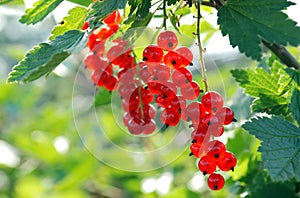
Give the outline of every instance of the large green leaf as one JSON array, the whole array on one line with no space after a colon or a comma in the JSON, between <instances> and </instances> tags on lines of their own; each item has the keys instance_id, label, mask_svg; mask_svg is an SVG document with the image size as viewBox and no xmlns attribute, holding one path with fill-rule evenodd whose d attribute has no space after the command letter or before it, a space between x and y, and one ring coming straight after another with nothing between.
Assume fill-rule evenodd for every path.
<instances>
[{"instance_id":1,"label":"large green leaf","mask_svg":"<svg viewBox=\"0 0 300 198\"><path fill-rule=\"evenodd\" d=\"M290 88L290 78L286 72L282 69L280 64L276 61L275 61L271 70L270 73L260 67L254 70L248 69L236 69L231 71L232 75L242 88L244 88L244 92L257 99L252 102L252 111L259 112L266 111L272 114L282 115L286 115L290 112L287 105L288 103L288 92Z\"/></svg>"},{"instance_id":2,"label":"large green leaf","mask_svg":"<svg viewBox=\"0 0 300 198\"><path fill-rule=\"evenodd\" d=\"M16 82L27 82L32 81L44 75L49 73L64 60L74 51L78 50L78 46L83 38L84 32L76 30L71 30L73 31L69 31L62 35L57 37L53 40L48 43L42 43L34 47L33 49L26 53L24 58L15 66L13 68L9 75L7 82L9 83Z\"/></svg>"},{"instance_id":3,"label":"large green leaf","mask_svg":"<svg viewBox=\"0 0 300 198\"><path fill-rule=\"evenodd\" d=\"M22 23L27 24L34 24L40 21L41 21L58 6L63 0L40 0L35 3L34 2L33 8L27 9L25 15L22 16L19 21Z\"/></svg>"},{"instance_id":4,"label":"large green leaf","mask_svg":"<svg viewBox=\"0 0 300 198\"><path fill-rule=\"evenodd\" d=\"M229 0L218 10L218 24L219 24L223 35L229 35L230 42L233 47L238 46L240 51L253 58L259 60L261 59L261 37L270 42L271 43L276 43L282 45L291 44L289 45L297 46L300 42L300 27L296 27L296 23L287 17L289 16L280 11L287 7L294 4L285 0L276 0L276 3L272 0L243 0L245 1L237 0Z\"/></svg>"},{"instance_id":5,"label":"large green leaf","mask_svg":"<svg viewBox=\"0 0 300 198\"><path fill-rule=\"evenodd\" d=\"M274 116L270 118L266 117L260 117L254 118L247 122L241 127L248 131L262 141L261 147L259 149L262 153L262 157L264 164L264 166L268 171L273 181L285 181L293 179L300 181L300 129L291 123L284 120L278 116Z\"/></svg>"},{"instance_id":6,"label":"large green leaf","mask_svg":"<svg viewBox=\"0 0 300 198\"><path fill-rule=\"evenodd\" d=\"M63 23L56 26L52 31L52 33L49 39L51 40L55 38L56 36L61 35L70 30L79 29L81 29L84 23L84 19L87 13L87 9L83 7L79 7L79 6L70 10L68 14L69 14L68 16L64 17L64 19L62 21Z\"/></svg>"},{"instance_id":7,"label":"large green leaf","mask_svg":"<svg viewBox=\"0 0 300 198\"><path fill-rule=\"evenodd\" d=\"M128 0L105 0L103 1L94 3L87 15L86 20L87 21L93 18L103 18L107 15L112 12L116 9L121 9L125 8L127 1Z\"/></svg>"}]
</instances>

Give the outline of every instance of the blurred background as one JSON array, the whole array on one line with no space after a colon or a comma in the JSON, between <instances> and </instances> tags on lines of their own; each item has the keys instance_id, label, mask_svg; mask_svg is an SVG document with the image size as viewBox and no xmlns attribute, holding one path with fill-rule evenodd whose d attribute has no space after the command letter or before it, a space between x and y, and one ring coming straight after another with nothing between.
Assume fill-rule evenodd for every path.
<instances>
[{"instance_id":1,"label":"blurred background","mask_svg":"<svg viewBox=\"0 0 300 198\"><path fill-rule=\"evenodd\" d=\"M218 192L211 192L206 185L206 178L199 172L195 158L189 156L188 143L182 147L182 152L163 166L154 170L143 172L135 172L123 170L112 166L90 153L80 137L74 121L72 105L74 80L83 61L86 52L71 56L63 63L49 76L24 85L6 84L6 79L9 72L22 58L27 51L39 43L47 40L53 28L74 4L65 2L52 14L39 24L27 26L21 24L17 21L23 13L25 8L31 5L32 1L22 1L18 0L4 6L0 6L0 198L65 197L77 198L86 197L176 197L244 197L248 195L245 183L251 181L251 185L256 185L251 175L261 166L259 162L260 156L256 151L260 142L239 127L244 121L251 116L250 107L251 98L243 94L231 76L230 69L237 68L253 67L258 64L240 54L228 44L228 38L223 38L217 30L215 12L207 11L204 17L212 24L204 24L203 38L205 38L204 46L208 50L204 57L208 68L208 75L210 88L220 92L225 98L226 102L235 112L238 122L227 127L224 139L227 144L227 149L235 153L238 159L238 164L234 173L225 174L226 182L224 189ZM116 125L111 111L106 111L99 119L104 121L110 129L110 140L116 144L124 144L125 133ZM80 128L84 130L80 135L89 136L94 133L92 128L95 124L93 120L81 118L85 122ZM159 134L151 140L151 145L160 145L163 137L167 140L172 138L172 130ZM106 148L104 152L112 158L123 160L118 150ZM291 11L287 11L291 18L299 22L299 16L295 12L297 6L291 6ZM299 58L299 48L290 48L293 54ZM201 82L201 75L195 71L195 76L196 81ZM103 111L108 106L96 111ZM122 163L127 163L125 159Z\"/></svg>"}]
</instances>

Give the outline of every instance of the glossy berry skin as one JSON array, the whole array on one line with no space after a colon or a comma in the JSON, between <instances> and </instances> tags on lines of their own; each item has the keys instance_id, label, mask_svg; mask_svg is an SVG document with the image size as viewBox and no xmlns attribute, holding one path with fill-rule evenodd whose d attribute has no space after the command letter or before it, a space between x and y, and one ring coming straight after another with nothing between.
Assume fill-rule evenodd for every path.
<instances>
[{"instance_id":1,"label":"glossy berry skin","mask_svg":"<svg viewBox=\"0 0 300 198\"><path fill-rule=\"evenodd\" d=\"M160 33L157 40L158 46L166 50L171 50L175 49L178 44L178 39L175 33L171 31L166 31L161 33Z\"/></svg>"},{"instance_id":2,"label":"glossy berry skin","mask_svg":"<svg viewBox=\"0 0 300 198\"><path fill-rule=\"evenodd\" d=\"M224 177L220 174L216 173L212 173L208 178L208 182L207 180L208 185L211 190L219 190L223 188L225 183Z\"/></svg>"},{"instance_id":3,"label":"glossy berry skin","mask_svg":"<svg viewBox=\"0 0 300 198\"><path fill-rule=\"evenodd\" d=\"M217 115L220 121L222 121L223 124L226 125L230 124L234 119L234 112L228 107L223 107L218 113Z\"/></svg>"},{"instance_id":4,"label":"glossy berry skin","mask_svg":"<svg viewBox=\"0 0 300 198\"><path fill-rule=\"evenodd\" d=\"M194 81L191 82L183 87L180 88L181 93L183 97L189 100L194 100L198 98L200 93L200 88L198 83Z\"/></svg>"},{"instance_id":5,"label":"glossy berry skin","mask_svg":"<svg viewBox=\"0 0 300 198\"><path fill-rule=\"evenodd\" d=\"M164 57L164 62L168 67L173 69L177 69L181 66L182 62L181 56L176 52L172 51L169 51Z\"/></svg>"},{"instance_id":6,"label":"glossy berry skin","mask_svg":"<svg viewBox=\"0 0 300 198\"><path fill-rule=\"evenodd\" d=\"M206 155L212 159L219 160L224 153L226 152L226 148L224 144L221 141L217 140L213 140L209 142L208 143L206 146Z\"/></svg>"},{"instance_id":7,"label":"glossy berry skin","mask_svg":"<svg viewBox=\"0 0 300 198\"><path fill-rule=\"evenodd\" d=\"M182 61L182 65L179 67L185 67L189 65L192 65L193 55L193 54L189 48L185 47L181 47L175 50L181 57Z\"/></svg>"},{"instance_id":8,"label":"glossy berry skin","mask_svg":"<svg viewBox=\"0 0 300 198\"><path fill-rule=\"evenodd\" d=\"M219 162L218 160L217 164L220 170L225 171L234 170L234 166L235 167L237 162L236 158L233 153L232 153L228 151L226 152L221 156Z\"/></svg>"},{"instance_id":9,"label":"glossy berry skin","mask_svg":"<svg viewBox=\"0 0 300 198\"><path fill-rule=\"evenodd\" d=\"M168 126L175 126L179 123L180 119L180 114L178 113L179 112L173 109L169 108L168 109L164 109L161 113L161 116L160 117L162 122Z\"/></svg>"},{"instance_id":10,"label":"glossy berry skin","mask_svg":"<svg viewBox=\"0 0 300 198\"><path fill-rule=\"evenodd\" d=\"M154 120L150 120L150 121L144 124L143 127L143 134L144 134L148 135L153 133L155 131L156 125L155 121Z\"/></svg>"},{"instance_id":11,"label":"glossy berry skin","mask_svg":"<svg viewBox=\"0 0 300 198\"><path fill-rule=\"evenodd\" d=\"M113 91L117 89L118 83L118 78L116 76L112 75L108 77L107 81L104 85L105 88L109 91Z\"/></svg>"},{"instance_id":12,"label":"glossy berry skin","mask_svg":"<svg viewBox=\"0 0 300 198\"><path fill-rule=\"evenodd\" d=\"M206 92L202 97L201 101L204 106L208 111L212 111L214 113L221 110L223 106L223 100L222 96L218 93L214 91L208 91L210 92Z\"/></svg>"},{"instance_id":13,"label":"glossy berry skin","mask_svg":"<svg viewBox=\"0 0 300 198\"><path fill-rule=\"evenodd\" d=\"M175 70L174 71L172 74L172 80L174 84L176 84L177 87L183 87L189 84L192 80L192 74L188 69L184 68L179 68Z\"/></svg>"},{"instance_id":14,"label":"glossy berry skin","mask_svg":"<svg viewBox=\"0 0 300 198\"><path fill-rule=\"evenodd\" d=\"M143 52L143 60L147 62L162 62L164 54L162 49L159 47L153 45L149 45L151 46L146 47Z\"/></svg>"},{"instance_id":15,"label":"glossy berry skin","mask_svg":"<svg viewBox=\"0 0 300 198\"><path fill-rule=\"evenodd\" d=\"M202 156L204 149L202 148L202 144L194 143L193 142L190 146L190 151L191 151L190 155L192 155L196 157L196 158L200 158Z\"/></svg>"},{"instance_id":16,"label":"glossy berry skin","mask_svg":"<svg viewBox=\"0 0 300 198\"><path fill-rule=\"evenodd\" d=\"M117 10L114 11L104 19L103 20L104 24L105 23L109 26L119 24L121 21L121 15L119 11Z\"/></svg>"},{"instance_id":17,"label":"glossy berry skin","mask_svg":"<svg viewBox=\"0 0 300 198\"><path fill-rule=\"evenodd\" d=\"M170 69L167 67L161 64L157 64L155 65L154 65L151 71L152 75L152 79L153 81L166 82L169 80L171 74L170 73Z\"/></svg>"},{"instance_id":18,"label":"glossy berry skin","mask_svg":"<svg viewBox=\"0 0 300 198\"><path fill-rule=\"evenodd\" d=\"M199 170L204 174L202 175L211 174L216 171L216 169L217 165L215 160L207 156L203 156L198 163L198 166Z\"/></svg>"}]
</instances>

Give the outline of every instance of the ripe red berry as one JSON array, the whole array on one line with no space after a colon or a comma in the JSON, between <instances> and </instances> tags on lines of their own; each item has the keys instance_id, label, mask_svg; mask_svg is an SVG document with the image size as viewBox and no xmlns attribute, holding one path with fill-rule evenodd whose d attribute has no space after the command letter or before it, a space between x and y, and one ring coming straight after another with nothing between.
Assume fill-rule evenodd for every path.
<instances>
[{"instance_id":1,"label":"ripe red berry","mask_svg":"<svg viewBox=\"0 0 300 198\"><path fill-rule=\"evenodd\" d=\"M151 70L152 75L152 79L153 81L166 82L169 80L170 76L170 69L167 67L161 64L156 64L156 66L155 64Z\"/></svg>"},{"instance_id":2,"label":"ripe red berry","mask_svg":"<svg viewBox=\"0 0 300 198\"><path fill-rule=\"evenodd\" d=\"M212 112L216 113L216 112L221 110L223 106L223 100L222 96L218 93L214 91L208 91L210 92L206 92L202 97L201 101L204 106L208 111L212 111Z\"/></svg>"},{"instance_id":3,"label":"ripe red berry","mask_svg":"<svg viewBox=\"0 0 300 198\"><path fill-rule=\"evenodd\" d=\"M109 91L113 91L117 89L118 83L118 78L116 76L112 75L108 77L107 82L105 82L104 87Z\"/></svg>"},{"instance_id":4,"label":"ripe red berry","mask_svg":"<svg viewBox=\"0 0 300 198\"><path fill-rule=\"evenodd\" d=\"M225 183L224 177L220 174L216 173L212 173L208 178L208 182L207 180L208 185L211 190L219 190L223 188Z\"/></svg>"},{"instance_id":5,"label":"ripe red berry","mask_svg":"<svg viewBox=\"0 0 300 198\"><path fill-rule=\"evenodd\" d=\"M164 54L162 49L159 47L153 45L149 45L151 46L146 47L143 52L143 60L147 62L161 62L163 59Z\"/></svg>"},{"instance_id":6,"label":"ripe red berry","mask_svg":"<svg viewBox=\"0 0 300 198\"><path fill-rule=\"evenodd\" d=\"M156 125L155 121L154 120L150 120L150 121L144 124L143 127L143 133L148 135L149 134L153 133L155 131Z\"/></svg>"},{"instance_id":7,"label":"ripe red berry","mask_svg":"<svg viewBox=\"0 0 300 198\"><path fill-rule=\"evenodd\" d=\"M194 100L198 98L200 93L200 88L198 83L194 81L193 81L188 84L180 88L181 93L183 97L189 100Z\"/></svg>"},{"instance_id":8,"label":"ripe red berry","mask_svg":"<svg viewBox=\"0 0 300 198\"><path fill-rule=\"evenodd\" d=\"M202 175L211 174L216 171L216 169L217 165L215 160L207 156L203 156L198 163L198 166L199 170L204 174Z\"/></svg>"},{"instance_id":9,"label":"ripe red berry","mask_svg":"<svg viewBox=\"0 0 300 198\"><path fill-rule=\"evenodd\" d=\"M234 119L234 112L228 107L223 107L217 114L218 117L221 122L223 122L224 125L227 125L231 123Z\"/></svg>"},{"instance_id":10,"label":"ripe red berry","mask_svg":"<svg viewBox=\"0 0 300 198\"><path fill-rule=\"evenodd\" d=\"M180 119L180 114L176 110L169 108L165 108L167 109L164 109L161 113L160 117L162 122L168 126L175 126L179 123Z\"/></svg>"},{"instance_id":11,"label":"ripe red berry","mask_svg":"<svg viewBox=\"0 0 300 198\"><path fill-rule=\"evenodd\" d=\"M175 49L178 44L178 39L175 33L171 31L166 31L161 33L160 33L157 40L158 46L166 50L171 50Z\"/></svg>"},{"instance_id":12,"label":"ripe red berry","mask_svg":"<svg viewBox=\"0 0 300 198\"><path fill-rule=\"evenodd\" d=\"M175 70L174 71L172 74L172 80L175 85L179 87L183 87L188 84L192 81L192 74L188 69L184 68L179 68Z\"/></svg>"},{"instance_id":13,"label":"ripe red berry","mask_svg":"<svg viewBox=\"0 0 300 198\"><path fill-rule=\"evenodd\" d=\"M193 155L197 158L203 157L202 156L204 152L204 147L203 149L202 144L194 143L193 142L190 146L190 152L191 150L190 156Z\"/></svg>"},{"instance_id":14,"label":"ripe red berry","mask_svg":"<svg viewBox=\"0 0 300 198\"><path fill-rule=\"evenodd\" d=\"M182 62L181 56L176 52L172 51L169 51L164 57L164 63L169 67L173 69L177 69L181 66Z\"/></svg>"},{"instance_id":15,"label":"ripe red berry","mask_svg":"<svg viewBox=\"0 0 300 198\"><path fill-rule=\"evenodd\" d=\"M103 18L103 22L107 24L109 26L119 24L121 20L121 15L119 11L117 10L114 11L104 19Z\"/></svg>"},{"instance_id":16,"label":"ripe red berry","mask_svg":"<svg viewBox=\"0 0 300 198\"><path fill-rule=\"evenodd\" d=\"M189 65L192 65L193 55L193 54L189 48L185 47L181 47L175 50L181 57L182 61L182 65L179 67L185 67Z\"/></svg>"},{"instance_id":17,"label":"ripe red berry","mask_svg":"<svg viewBox=\"0 0 300 198\"><path fill-rule=\"evenodd\" d=\"M233 153L232 153L228 151L226 152L222 155L217 163L218 166L220 170L225 171L233 170L231 171L233 171L235 166L237 162L236 158Z\"/></svg>"},{"instance_id":18,"label":"ripe red berry","mask_svg":"<svg viewBox=\"0 0 300 198\"><path fill-rule=\"evenodd\" d=\"M213 140L209 142L208 142L206 146L206 155L211 158L217 160L226 152L226 148L224 144L221 141L217 140Z\"/></svg>"},{"instance_id":19,"label":"ripe red berry","mask_svg":"<svg viewBox=\"0 0 300 198\"><path fill-rule=\"evenodd\" d=\"M82 29L83 30L84 30L88 29L89 25L89 22L84 22Z\"/></svg>"}]
</instances>

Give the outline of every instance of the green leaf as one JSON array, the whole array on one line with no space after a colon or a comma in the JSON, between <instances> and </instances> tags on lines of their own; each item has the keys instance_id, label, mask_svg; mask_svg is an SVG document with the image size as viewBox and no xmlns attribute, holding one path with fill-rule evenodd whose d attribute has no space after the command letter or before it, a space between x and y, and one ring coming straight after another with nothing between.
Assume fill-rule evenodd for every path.
<instances>
[{"instance_id":1,"label":"green leaf","mask_svg":"<svg viewBox=\"0 0 300 198\"><path fill-rule=\"evenodd\" d=\"M262 157L264 164L264 166L268 171L273 181L287 181L293 179L300 181L300 129L291 123L284 120L278 116L274 116L270 118L266 117L260 117L254 118L247 122L241 127L248 131L262 141L261 147L259 149L262 153Z\"/></svg>"},{"instance_id":2,"label":"green leaf","mask_svg":"<svg viewBox=\"0 0 300 198\"><path fill-rule=\"evenodd\" d=\"M223 35L229 35L230 42L233 47L238 46L240 51L244 53L248 56L260 61L261 57L261 38L263 38L271 43L276 43L282 45L291 44L289 45L297 46L300 42L300 27L296 27L296 23L287 17L289 16L280 11L287 7L294 4L285 0L277 0L275 4L273 0L253 0L249 1L233 0L228 0L226 4L219 9L218 14L218 24L219 24Z\"/></svg>"},{"instance_id":3,"label":"green leaf","mask_svg":"<svg viewBox=\"0 0 300 198\"><path fill-rule=\"evenodd\" d=\"M109 104L111 103L111 96L112 98L111 92L110 92L107 90L103 88L99 88L99 89L96 94L95 97L95 107L97 107Z\"/></svg>"},{"instance_id":4,"label":"green leaf","mask_svg":"<svg viewBox=\"0 0 300 198\"><path fill-rule=\"evenodd\" d=\"M170 6L175 4L181 0L167 0L167 5Z\"/></svg>"},{"instance_id":5,"label":"green leaf","mask_svg":"<svg viewBox=\"0 0 300 198\"><path fill-rule=\"evenodd\" d=\"M131 16L135 14L136 18L146 18L148 16L151 5L151 1L147 0L129 0L128 3L130 6L131 7L130 10L129 16Z\"/></svg>"},{"instance_id":6,"label":"green leaf","mask_svg":"<svg viewBox=\"0 0 300 198\"><path fill-rule=\"evenodd\" d=\"M91 8L91 9L88 13L86 18L85 21L88 21L93 18L99 19L103 18L117 9L121 9L125 8L127 1L128 0L105 0L103 1L94 3L94 4Z\"/></svg>"},{"instance_id":7,"label":"green leaf","mask_svg":"<svg viewBox=\"0 0 300 198\"><path fill-rule=\"evenodd\" d=\"M252 110L256 112L262 112L266 111L272 114L285 115L289 113L288 105L288 95L287 93L290 89L290 78L282 68L280 64L276 61L275 61L271 70L270 73L261 68L256 68L255 70L245 69L236 69L231 71L232 75L242 88L244 88L244 92L257 99L253 101Z\"/></svg>"},{"instance_id":8,"label":"green leaf","mask_svg":"<svg viewBox=\"0 0 300 198\"><path fill-rule=\"evenodd\" d=\"M13 0L0 0L0 5L8 3L12 1Z\"/></svg>"},{"instance_id":9,"label":"green leaf","mask_svg":"<svg viewBox=\"0 0 300 198\"><path fill-rule=\"evenodd\" d=\"M73 31L69 31L62 35L57 37L53 40L48 43L42 43L35 47L31 50L25 54L25 56L17 65L13 67L12 71L11 71L7 80L8 83L17 82L29 82L34 80L44 75L49 73L64 60L73 52L76 51L78 46L84 35L84 32L76 30L71 30Z\"/></svg>"},{"instance_id":10,"label":"green leaf","mask_svg":"<svg viewBox=\"0 0 300 198\"><path fill-rule=\"evenodd\" d=\"M300 126L300 91L298 89L294 89L293 94L291 100L291 105L290 103L289 107L295 119L298 123L298 126Z\"/></svg>"},{"instance_id":11,"label":"green leaf","mask_svg":"<svg viewBox=\"0 0 300 198\"><path fill-rule=\"evenodd\" d=\"M63 34L68 31L71 30L77 29L81 29L84 23L84 19L87 13L87 9L83 7L79 7L79 6L70 10L68 14L69 14L68 16L64 17L63 21L62 19L63 24L60 24L55 27L52 31L52 33L49 39L52 40L56 37Z\"/></svg>"},{"instance_id":12,"label":"green leaf","mask_svg":"<svg viewBox=\"0 0 300 198\"><path fill-rule=\"evenodd\" d=\"M24 24L30 25L28 24L34 24L40 21L41 21L58 6L63 0L40 0L35 3L34 2L33 8L27 9L25 15L22 16L19 21Z\"/></svg>"},{"instance_id":13,"label":"green leaf","mask_svg":"<svg viewBox=\"0 0 300 198\"><path fill-rule=\"evenodd\" d=\"M67 0L69 1L83 6L87 7L93 2L90 0Z\"/></svg>"}]
</instances>

